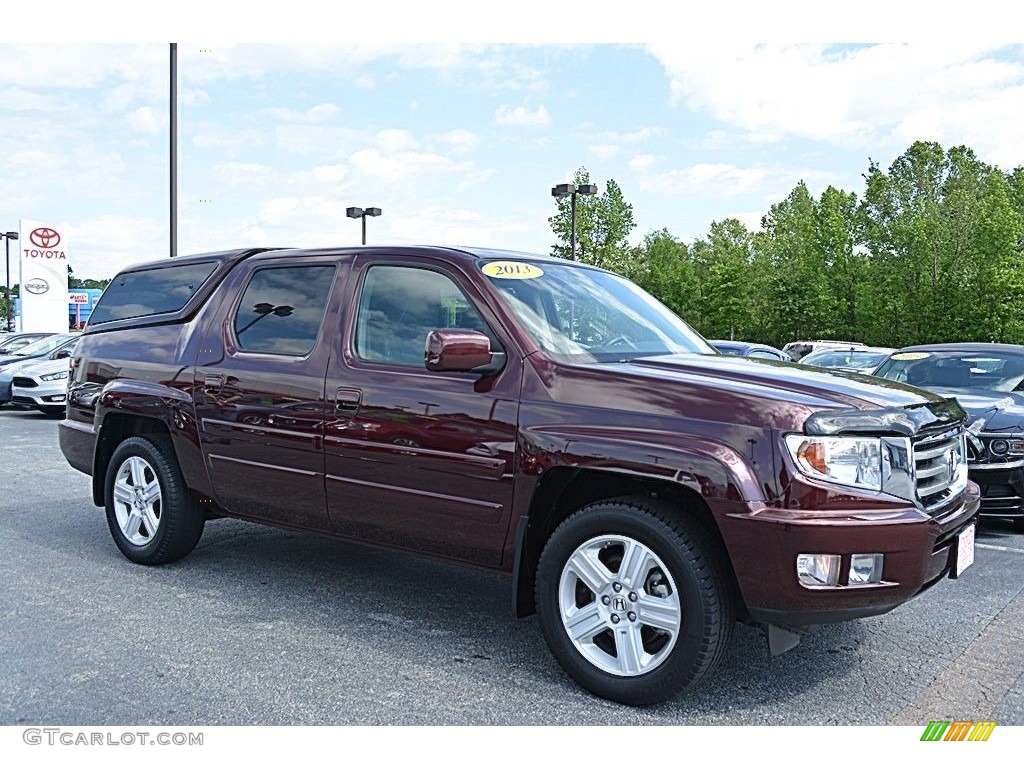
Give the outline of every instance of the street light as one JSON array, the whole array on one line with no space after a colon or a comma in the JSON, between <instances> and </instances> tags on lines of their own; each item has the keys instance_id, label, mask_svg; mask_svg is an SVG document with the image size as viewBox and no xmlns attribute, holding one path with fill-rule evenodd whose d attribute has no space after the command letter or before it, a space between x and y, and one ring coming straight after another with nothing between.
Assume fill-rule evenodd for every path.
<instances>
[{"instance_id":1,"label":"street light","mask_svg":"<svg viewBox=\"0 0 1024 768\"><path fill-rule=\"evenodd\" d=\"M597 195L597 186L593 184L584 184L577 186L571 183L566 183L557 185L551 189L551 193L553 197L558 198L570 197L571 219L571 252L573 261L578 261L576 254L576 198L578 194L589 196Z\"/></svg>"},{"instance_id":2,"label":"street light","mask_svg":"<svg viewBox=\"0 0 1024 768\"><path fill-rule=\"evenodd\" d=\"M11 300L10 265L9 260L9 241L19 239L19 233L14 231L0 233L5 240L6 264L6 330L12 330L12 314L13 308Z\"/></svg>"},{"instance_id":3,"label":"street light","mask_svg":"<svg viewBox=\"0 0 1024 768\"><path fill-rule=\"evenodd\" d=\"M355 219L358 218L362 220L362 244L366 245L366 216L375 217L380 216L382 212L380 208L373 207L364 209L357 207L347 207L346 212L347 217Z\"/></svg>"}]
</instances>

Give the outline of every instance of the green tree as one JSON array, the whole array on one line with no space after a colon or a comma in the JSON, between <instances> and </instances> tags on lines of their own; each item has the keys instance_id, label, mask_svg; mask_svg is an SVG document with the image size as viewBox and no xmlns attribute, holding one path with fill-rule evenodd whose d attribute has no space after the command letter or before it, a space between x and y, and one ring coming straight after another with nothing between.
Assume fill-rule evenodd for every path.
<instances>
[{"instance_id":1,"label":"green tree","mask_svg":"<svg viewBox=\"0 0 1024 768\"><path fill-rule=\"evenodd\" d=\"M635 248L630 261L634 271L629 277L654 296L658 298L683 319L695 323L699 321L702 295L700 282L687 245L673 236L666 228L647 233L641 245Z\"/></svg>"},{"instance_id":2,"label":"green tree","mask_svg":"<svg viewBox=\"0 0 1024 768\"><path fill-rule=\"evenodd\" d=\"M698 314L690 321L706 338L747 338L754 332L751 307L751 285L752 235L738 219L727 219L712 223L708 237L694 242L690 249L700 287L701 300Z\"/></svg>"},{"instance_id":3,"label":"green tree","mask_svg":"<svg viewBox=\"0 0 1024 768\"><path fill-rule=\"evenodd\" d=\"M806 338L810 335L832 335L836 312L835 297L831 287L820 237L817 204L802 180L785 200L771 207L770 211L762 220L762 232L754 239L756 272L758 336L778 344L787 339Z\"/></svg>"},{"instance_id":4,"label":"green tree","mask_svg":"<svg viewBox=\"0 0 1024 768\"><path fill-rule=\"evenodd\" d=\"M884 172L873 162L867 176L867 186L863 202L865 242L869 252L869 311L865 316L872 338L893 345L990 337L994 331L991 307L1001 302L994 279L1005 266L1012 265L1020 230L1019 213L1014 214L1014 193L1005 176L978 160L971 149L959 146L945 151L936 143L916 142Z\"/></svg>"},{"instance_id":5,"label":"green tree","mask_svg":"<svg viewBox=\"0 0 1024 768\"><path fill-rule=\"evenodd\" d=\"M634 254L628 243L628 235L635 226L632 205L626 202L619 186L613 178L606 182L604 192L596 196L576 195L576 225L577 255L580 261L622 273L628 273L634 268L631 260ZM571 239L572 223L570 198L555 198L557 213L548 219L558 241L552 248L552 255L562 258L571 259ZM591 183L589 171L582 166L575 174L573 182L577 187Z\"/></svg>"}]
</instances>

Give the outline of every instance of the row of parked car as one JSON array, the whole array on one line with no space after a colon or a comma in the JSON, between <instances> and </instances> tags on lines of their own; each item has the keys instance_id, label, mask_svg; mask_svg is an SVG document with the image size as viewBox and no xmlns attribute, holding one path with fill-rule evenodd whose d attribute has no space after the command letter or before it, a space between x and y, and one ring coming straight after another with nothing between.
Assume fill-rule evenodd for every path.
<instances>
[{"instance_id":1,"label":"row of parked car","mask_svg":"<svg viewBox=\"0 0 1024 768\"><path fill-rule=\"evenodd\" d=\"M969 416L968 441L969 477L981 487L981 516L1011 521L1018 532L1024 533L1024 346L988 343L962 343L919 345L898 349L871 347L855 341L816 340L791 342L780 350L761 344L732 341L711 341L712 345L724 354L793 361L805 365L861 374L918 387L942 396L955 398Z\"/></svg>"},{"instance_id":2,"label":"row of parked car","mask_svg":"<svg viewBox=\"0 0 1024 768\"><path fill-rule=\"evenodd\" d=\"M51 415L63 414L65 407L69 365L69 360L80 333L9 333L0 335L0 405L14 404L31 407Z\"/></svg>"}]
</instances>

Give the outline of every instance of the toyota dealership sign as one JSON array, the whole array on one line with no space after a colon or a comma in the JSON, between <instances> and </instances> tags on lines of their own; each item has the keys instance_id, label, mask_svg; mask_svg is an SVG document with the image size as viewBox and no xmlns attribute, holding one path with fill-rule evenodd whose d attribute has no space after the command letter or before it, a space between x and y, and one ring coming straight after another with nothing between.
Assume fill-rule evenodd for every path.
<instances>
[{"instance_id":1,"label":"toyota dealership sign","mask_svg":"<svg viewBox=\"0 0 1024 768\"><path fill-rule=\"evenodd\" d=\"M68 267L69 263L66 239L60 229L39 221L21 220L19 244L20 248L21 321L20 330L27 332L67 332L69 325L68 300Z\"/></svg>"}]
</instances>

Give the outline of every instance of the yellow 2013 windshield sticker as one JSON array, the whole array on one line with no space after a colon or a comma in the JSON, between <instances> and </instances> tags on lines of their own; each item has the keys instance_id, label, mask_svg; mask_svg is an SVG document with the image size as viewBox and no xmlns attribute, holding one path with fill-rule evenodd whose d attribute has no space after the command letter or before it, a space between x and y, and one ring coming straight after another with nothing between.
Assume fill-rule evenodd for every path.
<instances>
[{"instance_id":1,"label":"yellow 2013 windshield sticker","mask_svg":"<svg viewBox=\"0 0 1024 768\"><path fill-rule=\"evenodd\" d=\"M508 279L533 279L542 276L545 272L539 267L529 263L509 261L494 261L481 266L482 272L489 277Z\"/></svg>"}]
</instances>

